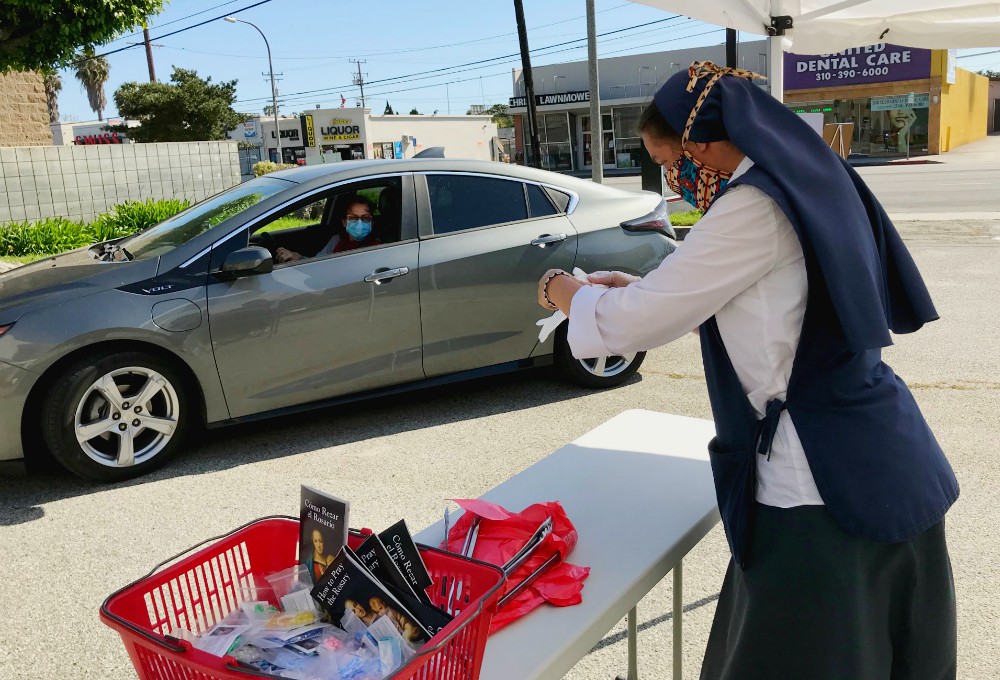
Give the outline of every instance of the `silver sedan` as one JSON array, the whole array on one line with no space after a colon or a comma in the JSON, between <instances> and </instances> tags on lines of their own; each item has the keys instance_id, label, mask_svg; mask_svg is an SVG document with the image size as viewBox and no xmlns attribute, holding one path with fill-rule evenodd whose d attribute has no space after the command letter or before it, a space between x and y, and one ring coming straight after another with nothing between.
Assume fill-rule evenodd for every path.
<instances>
[{"instance_id":1,"label":"silver sedan","mask_svg":"<svg viewBox=\"0 0 1000 680\"><path fill-rule=\"evenodd\" d=\"M536 303L536 282L548 268L615 269L641 275L655 268L675 247L664 201L655 194L626 192L561 175L507 164L444 159L412 159L337 163L279 172L238 185L134 236L66 253L0 275L0 432L0 461L30 457L47 449L64 467L90 480L115 481L138 476L166 461L193 426L216 426L496 373L555 363L566 377L593 388L618 386L636 372L644 355L572 359L562 330L540 343L536 322L547 314Z\"/></svg>"}]
</instances>

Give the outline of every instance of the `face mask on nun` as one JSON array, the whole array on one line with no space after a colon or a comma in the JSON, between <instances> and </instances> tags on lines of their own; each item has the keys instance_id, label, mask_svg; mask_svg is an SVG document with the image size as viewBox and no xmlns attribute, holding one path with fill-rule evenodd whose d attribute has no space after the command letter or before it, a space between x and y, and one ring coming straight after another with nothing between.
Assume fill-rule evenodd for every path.
<instances>
[{"instance_id":1,"label":"face mask on nun","mask_svg":"<svg viewBox=\"0 0 1000 680\"><path fill-rule=\"evenodd\" d=\"M711 73L708 83L698 98L687 119L681 142L682 154L665 172L666 184L687 202L703 212L708 209L717 194L725 188L732 174L708 166L695 159L687 149L692 127L702 105L707 99L712 87L723 74L730 74L742 77L760 77L750 72L740 69L721 69L712 64L695 62L689 71L692 78L687 90L690 92L698 78Z\"/></svg>"}]
</instances>

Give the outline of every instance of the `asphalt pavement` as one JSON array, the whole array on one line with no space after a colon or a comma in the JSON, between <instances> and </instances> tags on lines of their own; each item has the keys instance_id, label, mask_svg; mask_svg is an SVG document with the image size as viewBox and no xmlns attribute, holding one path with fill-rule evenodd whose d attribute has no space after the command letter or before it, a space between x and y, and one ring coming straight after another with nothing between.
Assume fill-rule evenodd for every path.
<instances>
[{"instance_id":1,"label":"asphalt pavement","mask_svg":"<svg viewBox=\"0 0 1000 680\"><path fill-rule=\"evenodd\" d=\"M705 418L711 417L696 338L689 336L649 354L638 376L623 388L596 393L566 385L545 370L522 373L212 432L197 439L169 467L137 481L101 487L63 475L0 477L0 603L0 680L126 679L136 677L118 636L97 621L101 600L165 558L259 516L297 513L299 484L306 483L351 500L351 525L383 529L403 516L415 530L439 519L447 498L475 497L625 409L642 408ZM899 224L934 298L942 318L915 335L901 336L885 357L911 388L958 474L963 494L946 519L959 605L959 679L997 679L996 659L1000 657L1000 507L1000 458L996 444L1000 439L1000 305L1000 221L957 219ZM728 556L722 529L716 528L685 559L684 678L696 678ZM671 579L667 578L639 604L640 670L643 678L670 678ZM565 677L574 680L610 679L625 670L626 649L624 621ZM906 193L921 203L923 190L951 180L931 174Z\"/></svg>"}]
</instances>

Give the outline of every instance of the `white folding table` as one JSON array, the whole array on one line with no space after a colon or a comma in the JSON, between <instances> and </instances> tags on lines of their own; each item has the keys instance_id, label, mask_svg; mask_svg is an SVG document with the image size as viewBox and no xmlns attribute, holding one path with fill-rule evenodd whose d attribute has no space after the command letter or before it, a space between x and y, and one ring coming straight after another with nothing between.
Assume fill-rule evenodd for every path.
<instances>
[{"instance_id":1,"label":"white folding table","mask_svg":"<svg viewBox=\"0 0 1000 680\"><path fill-rule=\"evenodd\" d=\"M706 444L715 432L711 421L642 410L625 411L484 494L481 498L517 512L534 503L559 500L579 532L579 542L568 558L572 563L591 567L580 605L562 608L543 606L491 637L486 648L481 680L546 679L562 677L628 614L629 680L636 680L636 603L673 569L674 679L679 680L681 667L682 559L719 520ZM416 535L418 542L439 546L444 536L442 521Z\"/></svg>"}]
</instances>

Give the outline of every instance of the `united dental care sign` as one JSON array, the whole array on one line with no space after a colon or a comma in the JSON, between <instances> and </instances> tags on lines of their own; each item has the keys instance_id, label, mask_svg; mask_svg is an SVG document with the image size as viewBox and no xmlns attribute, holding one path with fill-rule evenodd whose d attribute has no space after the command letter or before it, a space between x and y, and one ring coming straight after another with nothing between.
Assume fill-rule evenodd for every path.
<instances>
[{"instance_id":1,"label":"united dental care sign","mask_svg":"<svg viewBox=\"0 0 1000 680\"><path fill-rule=\"evenodd\" d=\"M809 89L852 86L864 84L925 79L930 77L931 63L931 50L897 46L888 43L858 48L852 48L835 54L807 55L785 54L785 90Z\"/></svg>"}]
</instances>

